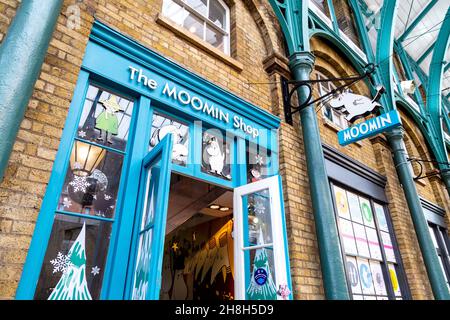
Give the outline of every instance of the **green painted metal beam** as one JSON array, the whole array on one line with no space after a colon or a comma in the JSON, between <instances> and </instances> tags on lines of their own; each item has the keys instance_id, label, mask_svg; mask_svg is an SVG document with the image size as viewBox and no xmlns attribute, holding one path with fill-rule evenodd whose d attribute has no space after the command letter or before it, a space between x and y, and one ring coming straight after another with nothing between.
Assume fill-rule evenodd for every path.
<instances>
[{"instance_id":1,"label":"green painted metal beam","mask_svg":"<svg viewBox=\"0 0 450 320\"><path fill-rule=\"evenodd\" d=\"M431 0L423 9L414 19L411 23L405 30L398 38L398 42L403 42L414 29L418 24L429 12L434 6L438 1L439 0Z\"/></svg>"},{"instance_id":2,"label":"green painted metal beam","mask_svg":"<svg viewBox=\"0 0 450 320\"><path fill-rule=\"evenodd\" d=\"M325 294L326 298L332 300L348 300L349 296L344 267L344 262L340 246L330 187L327 173L326 172L322 146L318 124L314 104L300 110L300 116L301 120L309 183L316 228ZM289 65L294 79L298 81L309 80L314 62L314 56L308 52L302 52L291 55ZM305 100L309 92L305 87L300 87L297 91L300 103Z\"/></svg>"},{"instance_id":3,"label":"green painted metal beam","mask_svg":"<svg viewBox=\"0 0 450 320\"><path fill-rule=\"evenodd\" d=\"M288 50L290 54L297 52L306 51L310 50L308 27L308 0L296 0L298 1L287 0L283 2L276 0L269 0L269 2L274 11L279 22L288 47Z\"/></svg>"},{"instance_id":4,"label":"green painted metal beam","mask_svg":"<svg viewBox=\"0 0 450 320\"><path fill-rule=\"evenodd\" d=\"M330 15L330 18L332 22L333 30L338 36L340 33L339 27L337 19L334 8L334 5L332 0L327 0L328 7Z\"/></svg>"},{"instance_id":5,"label":"green painted metal beam","mask_svg":"<svg viewBox=\"0 0 450 320\"><path fill-rule=\"evenodd\" d=\"M450 43L450 7L449 7L445 16L435 43L435 47L431 61L429 73L427 93L427 109L429 112L436 139L435 143L439 146L440 155L438 159L441 162L448 162L448 156L443 135L442 118L442 81L444 72L445 60L445 56ZM450 174L444 174L446 175L441 175L447 187L450 196ZM450 169L450 165L440 164L439 167L442 170L446 170Z\"/></svg>"},{"instance_id":6,"label":"green painted metal beam","mask_svg":"<svg viewBox=\"0 0 450 320\"><path fill-rule=\"evenodd\" d=\"M417 64L420 65L427 57L433 50L434 49L435 43L432 43L425 51L417 60Z\"/></svg>"},{"instance_id":7,"label":"green painted metal beam","mask_svg":"<svg viewBox=\"0 0 450 320\"><path fill-rule=\"evenodd\" d=\"M415 79L411 65L408 56L401 43L394 41L394 50L397 54L399 58L405 72L407 79L411 80ZM415 99L419 106L421 116L425 118L426 120L425 103L421 95L420 94L419 90L415 90L414 95Z\"/></svg>"},{"instance_id":8,"label":"green painted metal beam","mask_svg":"<svg viewBox=\"0 0 450 320\"><path fill-rule=\"evenodd\" d=\"M410 169L406 150L404 149L403 130L400 126L385 133L393 154L395 167L402 187L413 222L430 282L435 298L441 300L450 299L450 295L444 275L440 267L438 257L428 229L428 225L424 215L418 192ZM391 76L393 73L393 63L392 59L394 43L394 38L395 22L397 14L398 0L391 0L389 1L384 1L381 19L381 29L378 34L376 56L378 68L382 82L386 89L386 93L382 96L382 103L387 111L395 108L395 101Z\"/></svg>"},{"instance_id":9,"label":"green painted metal beam","mask_svg":"<svg viewBox=\"0 0 450 320\"><path fill-rule=\"evenodd\" d=\"M427 272L435 299L440 300L449 300L450 296L445 277L440 266L439 260L430 234L428 228L428 224L425 218L414 180L412 178L409 163L406 158L407 153L404 148L403 135L403 129L399 127L392 130L386 134L393 153L394 161L399 179L402 185L413 223L419 244Z\"/></svg>"},{"instance_id":10,"label":"green painted metal beam","mask_svg":"<svg viewBox=\"0 0 450 320\"><path fill-rule=\"evenodd\" d=\"M0 49L0 137L0 181L3 178L16 137L28 103L41 68L62 4L63 0L28 0L22 1L2 43Z\"/></svg>"},{"instance_id":11,"label":"green painted metal beam","mask_svg":"<svg viewBox=\"0 0 450 320\"><path fill-rule=\"evenodd\" d=\"M328 176L326 172L321 140L314 106L310 105L300 111L301 126L307 163L307 168L310 187L312 204L315 220L325 295L327 299L338 300L349 300L349 293L345 273L343 256L341 251ZM310 52L308 22L308 0L287 0L282 3L275 0L269 0L281 25L289 51L289 65L293 79L298 81L309 80L315 59ZM308 96L308 89L303 86L297 89L299 103L303 102Z\"/></svg>"},{"instance_id":12,"label":"green painted metal beam","mask_svg":"<svg viewBox=\"0 0 450 320\"><path fill-rule=\"evenodd\" d=\"M384 111L388 112L395 109L394 100L394 93L391 75L393 74L393 58L392 60L393 51L394 37L396 14L397 16L398 0L391 0L389 1L385 1L381 10L381 28L378 33L375 60L378 67L377 72L382 83L385 86L386 94L382 95L382 103Z\"/></svg>"},{"instance_id":13,"label":"green painted metal beam","mask_svg":"<svg viewBox=\"0 0 450 320\"><path fill-rule=\"evenodd\" d=\"M360 5L360 0L349 0L349 4L354 14L356 27L363 49L363 50L366 55L369 63L375 63L375 57L365 25Z\"/></svg>"}]
</instances>

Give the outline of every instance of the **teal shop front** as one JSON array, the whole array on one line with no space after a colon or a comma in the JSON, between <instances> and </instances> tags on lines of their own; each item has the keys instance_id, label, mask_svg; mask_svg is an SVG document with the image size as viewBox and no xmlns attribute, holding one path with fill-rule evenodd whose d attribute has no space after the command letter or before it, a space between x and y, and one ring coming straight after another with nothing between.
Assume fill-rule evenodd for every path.
<instances>
[{"instance_id":1,"label":"teal shop front","mask_svg":"<svg viewBox=\"0 0 450 320\"><path fill-rule=\"evenodd\" d=\"M177 65L99 22L95 22L91 34L58 151L17 292L16 299L176 299L199 300L261 299L292 299L281 181L278 171L278 135L279 119Z\"/></svg>"}]
</instances>

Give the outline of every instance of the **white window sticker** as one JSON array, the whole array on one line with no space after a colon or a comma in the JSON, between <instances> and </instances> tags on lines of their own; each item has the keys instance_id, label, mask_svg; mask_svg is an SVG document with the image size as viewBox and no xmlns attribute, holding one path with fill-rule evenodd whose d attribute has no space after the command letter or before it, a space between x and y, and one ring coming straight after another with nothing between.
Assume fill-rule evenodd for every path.
<instances>
[{"instance_id":1,"label":"white window sticker","mask_svg":"<svg viewBox=\"0 0 450 320\"><path fill-rule=\"evenodd\" d=\"M359 255L365 257L370 257L370 254L366 236L364 226L361 225L356 223L353 223L353 227L357 246L358 252Z\"/></svg>"},{"instance_id":2,"label":"white window sticker","mask_svg":"<svg viewBox=\"0 0 450 320\"><path fill-rule=\"evenodd\" d=\"M352 223L350 221L340 218L340 230L344 244L345 252L348 254L352 254L357 255L357 249L355 241L355 237L353 233Z\"/></svg>"}]
</instances>

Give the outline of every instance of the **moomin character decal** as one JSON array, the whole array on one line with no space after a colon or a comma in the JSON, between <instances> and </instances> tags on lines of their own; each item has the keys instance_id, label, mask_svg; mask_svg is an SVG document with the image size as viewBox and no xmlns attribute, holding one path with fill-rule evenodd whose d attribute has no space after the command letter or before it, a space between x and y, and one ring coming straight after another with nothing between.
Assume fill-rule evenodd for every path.
<instances>
[{"instance_id":1,"label":"moomin character decal","mask_svg":"<svg viewBox=\"0 0 450 320\"><path fill-rule=\"evenodd\" d=\"M344 109L344 113L346 113L346 121L352 122L357 119L365 117L371 113L376 111L376 109L382 106L377 102L381 96L385 91L384 87L380 86L377 91L377 93L373 99L370 99L364 96L359 95L346 91L338 95L338 97L330 101L329 104L333 109L341 110Z\"/></svg>"}]
</instances>

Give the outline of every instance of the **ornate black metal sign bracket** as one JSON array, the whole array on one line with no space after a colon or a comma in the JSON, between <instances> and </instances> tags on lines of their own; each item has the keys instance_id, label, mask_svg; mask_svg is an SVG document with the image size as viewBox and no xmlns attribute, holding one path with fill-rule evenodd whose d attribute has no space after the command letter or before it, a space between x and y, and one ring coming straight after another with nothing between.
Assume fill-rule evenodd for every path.
<instances>
[{"instance_id":1,"label":"ornate black metal sign bracket","mask_svg":"<svg viewBox=\"0 0 450 320\"><path fill-rule=\"evenodd\" d=\"M407 161L412 162L410 163L414 162L418 164L420 168L420 171L418 175L417 173L417 176L413 178L414 181L439 175L443 173L448 172L450 171L450 169L436 169L428 173L424 173L422 162L429 162L439 164L443 164L450 165L450 163L444 162L440 162L432 160L427 160L415 158L408 158Z\"/></svg>"},{"instance_id":2,"label":"ornate black metal sign bracket","mask_svg":"<svg viewBox=\"0 0 450 320\"><path fill-rule=\"evenodd\" d=\"M313 104L344 90L357 82L370 76L375 70L375 65L371 63L365 66L365 73L361 75L349 77L320 79L314 80L296 81L283 79L283 88L284 110L286 122L292 125L292 115ZM342 82L345 81L346 83L332 90L319 98L312 100L313 90L313 85L317 83L332 82ZM294 94L300 87L306 87L308 91L308 97L298 106L293 108L291 101Z\"/></svg>"}]
</instances>

